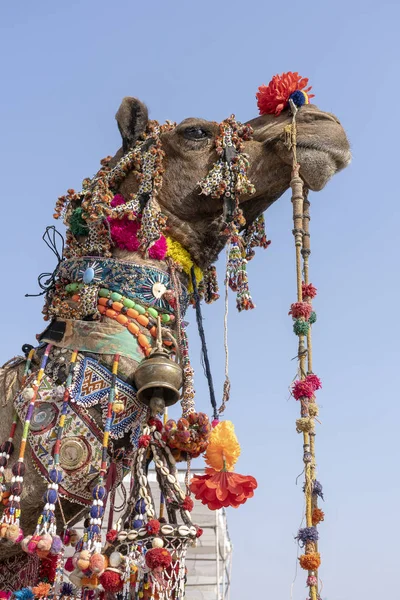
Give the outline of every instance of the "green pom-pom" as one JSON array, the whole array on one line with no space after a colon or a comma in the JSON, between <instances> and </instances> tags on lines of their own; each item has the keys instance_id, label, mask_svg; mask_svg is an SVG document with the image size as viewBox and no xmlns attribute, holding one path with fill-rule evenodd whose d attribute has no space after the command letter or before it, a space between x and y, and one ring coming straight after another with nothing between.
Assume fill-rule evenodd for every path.
<instances>
[{"instance_id":1,"label":"green pom-pom","mask_svg":"<svg viewBox=\"0 0 400 600\"><path fill-rule=\"evenodd\" d=\"M312 311L309 318L309 322L311 325L315 323L317 320L317 315L315 311Z\"/></svg>"},{"instance_id":2,"label":"green pom-pom","mask_svg":"<svg viewBox=\"0 0 400 600\"><path fill-rule=\"evenodd\" d=\"M71 232L75 235L83 235L81 236L87 235L88 231L88 227L85 221L82 216L82 208L78 207L72 212L69 223L70 228Z\"/></svg>"},{"instance_id":3,"label":"green pom-pom","mask_svg":"<svg viewBox=\"0 0 400 600\"><path fill-rule=\"evenodd\" d=\"M303 319L297 319L294 323L293 330L295 334L299 336L303 336L307 335L308 332L310 327L308 322Z\"/></svg>"}]
</instances>

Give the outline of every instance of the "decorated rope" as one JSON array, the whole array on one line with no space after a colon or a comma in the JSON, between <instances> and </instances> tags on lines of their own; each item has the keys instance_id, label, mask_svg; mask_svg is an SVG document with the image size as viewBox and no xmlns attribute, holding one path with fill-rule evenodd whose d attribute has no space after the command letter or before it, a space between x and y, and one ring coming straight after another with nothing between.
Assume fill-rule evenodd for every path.
<instances>
[{"instance_id":1,"label":"decorated rope","mask_svg":"<svg viewBox=\"0 0 400 600\"><path fill-rule=\"evenodd\" d=\"M55 513L56 505L59 501L58 487L64 477L60 465L60 453L62 438L68 406L70 398L70 387L77 358L78 352L74 351L71 356L67 379L65 385L61 410L57 427L57 434L56 441L54 445L54 462L48 473L48 483L46 491L43 498L45 503L42 513L39 517L34 535L30 535L24 538L21 545L23 549L30 554L35 554L42 558L59 555L63 548L62 540L57 534L57 525Z\"/></svg>"},{"instance_id":2,"label":"decorated rope","mask_svg":"<svg viewBox=\"0 0 400 600\"><path fill-rule=\"evenodd\" d=\"M14 438L18 420L18 415L16 411L14 411L12 423L8 440L1 445L0 450L0 500L3 499L5 491L5 475L4 473L10 458L14 452ZM28 354L21 383L21 388L23 389L29 374L33 357L35 352L35 348L31 348Z\"/></svg>"},{"instance_id":3,"label":"decorated rope","mask_svg":"<svg viewBox=\"0 0 400 600\"><path fill-rule=\"evenodd\" d=\"M304 208L303 182L299 175L300 166L297 162L296 149L296 117L297 109L292 103L293 120L291 126L290 146L293 152L293 168L291 181L295 248L296 254L296 274L297 302L291 305L290 313L294 321L293 331L298 337L299 378L293 385L293 396L300 401L301 411L301 417L296 422L296 428L298 432L303 434L303 455L305 482L304 486L306 527L298 531L297 540L304 549L304 553L300 558L300 566L308 572L307 584L309 588L311 600L318 600L318 582L317 571L321 562L317 544L319 534L313 519L314 498L316 493L314 432L315 428L315 418L318 413L315 402L315 391L322 387L319 378L312 373L311 332L312 316L313 312L310 300L314 294L315 288L308 283L308 259L310 250L308 225L309 217L309 204ZM302 270L306 281L302 281Z\"/></svg>"},{"instance_id":4,"label":"decorated rope","mask_svg":"<svg viewBox=\"0 0 400 600\"><path fill-rule=\"evenodd\" d=\"M30 401L25 419L19 452L18 461L12 466L11 493L1 519L0 532L1 537L5 537L16 544L24 538L23 533L19 526L21 514L20 501L23 488L23 483L25 471L25 466L24 461L27 441L30 429L30 425L40 385L44 375L45 369L52 346L50 343L46 348L43 355L40 368L37 377L32 383L30 387L24 389L23 393Z\"/></svg>"}]
</instances>

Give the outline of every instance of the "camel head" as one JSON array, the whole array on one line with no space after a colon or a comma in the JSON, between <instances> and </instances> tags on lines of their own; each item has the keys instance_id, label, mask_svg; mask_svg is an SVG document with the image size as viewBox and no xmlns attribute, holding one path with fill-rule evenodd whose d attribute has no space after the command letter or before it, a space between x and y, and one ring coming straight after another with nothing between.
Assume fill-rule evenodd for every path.
<instances>
[{"instance_id":1,"label":"camel head","mask_svg":"<svg viewBox=\"0 0 400 600\"><path fill-rule=\"evenodd\" d=\"M223 201L200 193L199 182L207 176L217 159L215 140L220 128L217 123L198 118L188 118L169 131L161 134L162 146L165 153L163 183L157 198L162 211L167 216L170 234L188 250L199 266L205 266L215 259L226 242L221 236ZM292 117L290 110L286 109L278 116L265 114L248 122L254 132L252 138L244 142L244 151L249 157L248 174L256 192L241 197L240 202L247 223L251 223L288 189L290 183L293 157L285 144L284 127L290 124ZM301 167L300 174L309 189L317 191L322 189L333 175L348 165L351 157L347 137L338 119L332 114L323 112L314 105L306 104L299 109L297 115L297 156ZM147 108L136 98L124 98L116 116L123 143L113 161L118 161L136 142L145 130L148 122ZM120 191L127 197L137 189L137 181L133 175L129 175L122 184Z\"/></svg>"}]
</instances>

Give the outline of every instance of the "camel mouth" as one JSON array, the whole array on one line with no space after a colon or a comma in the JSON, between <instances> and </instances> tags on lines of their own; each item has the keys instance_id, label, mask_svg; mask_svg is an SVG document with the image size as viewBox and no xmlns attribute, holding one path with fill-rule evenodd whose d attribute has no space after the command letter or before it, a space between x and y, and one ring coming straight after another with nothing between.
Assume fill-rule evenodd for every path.
<instances>
[{"instance_id":1,"label":"camel mouth","mask_svg":"<svg viewBox=\"0 0 400 600\"><path fill-rule=\"evenodd\" d=\"M335 173L345 169L350 163L352 158L350 148L344 149L329 144L325 144L321 142L309 142L297 141L297 149L302 150L302 149L308 152L320 153L328 156L333 162L336 168Z\"/></svg>"}]
</instances>

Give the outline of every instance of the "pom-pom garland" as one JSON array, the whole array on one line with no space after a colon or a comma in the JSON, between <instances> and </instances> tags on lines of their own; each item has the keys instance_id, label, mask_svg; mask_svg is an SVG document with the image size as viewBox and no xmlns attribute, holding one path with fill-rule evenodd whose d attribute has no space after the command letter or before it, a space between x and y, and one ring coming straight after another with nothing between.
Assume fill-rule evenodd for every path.
<instances>
[{"instance_id":1,"label":"pom-pom garland","mask_svg":"<svg viewBox=\"0 0 400 600\"><path fill-rule=\"evenodd\" d=\"M173 420L169 420L165 425L162 438L171 449L179 451L177 455L174 452L174 455L177 460L189 457L196 458L205 451L208 445L211 431L211 426L208 417L205 413L191 413L189 420L185 418L180 418L177 423ZM179 453L183 454L182 458Z\"/></svg>"}]
</instances>

